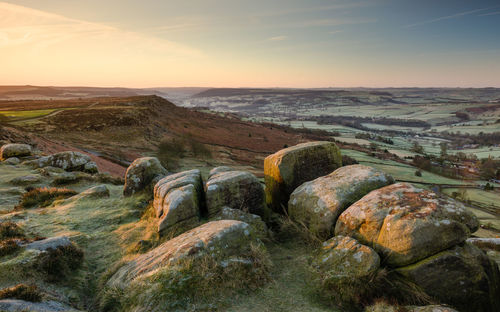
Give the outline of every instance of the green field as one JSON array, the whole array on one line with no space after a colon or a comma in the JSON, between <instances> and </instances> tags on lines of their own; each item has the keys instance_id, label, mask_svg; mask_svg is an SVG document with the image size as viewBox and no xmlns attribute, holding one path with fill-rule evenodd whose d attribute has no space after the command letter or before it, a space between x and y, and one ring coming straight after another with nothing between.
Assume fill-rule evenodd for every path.
<instances>
[{"instance_id":1,"label":"green field","mask_svg":"<svg viewBox=\"0 0 500 312\"><path fill-rule=\"evenodd\" d=\"M42 117L47 115L57 110L55 109L44 109L40 110L18 111L0 111L0 114L9 119L9 121L13 121L21 119L34 118Z\"/></svg>"}]
</instances>

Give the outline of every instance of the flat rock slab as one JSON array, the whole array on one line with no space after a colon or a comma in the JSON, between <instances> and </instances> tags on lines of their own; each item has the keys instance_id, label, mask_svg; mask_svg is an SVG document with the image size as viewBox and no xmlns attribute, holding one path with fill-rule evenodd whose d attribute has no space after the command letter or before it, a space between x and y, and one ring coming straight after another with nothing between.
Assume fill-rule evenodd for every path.
<instances>
[{"instance_id":1,"label":"flat rock slab","mask_svg":"<svg viewBox=\"0 0 500 312\"><path fill-rule=\"evenodd\" d=\"M465 241L471 233L477 230L479 225L477 218L462 204L451 199L440 197L435 193L415 187L407 183L397 183L371 192L344 211L338 219L335 230L336 235L352 236L362 243L372 247L378 252L389 266L397 267L413 263L456 245Z\"/></svg>"},{"instance_id":2,"label":"flat rock slab","mask_svg":"<svg viewBox=\"0 0 500 312\"><path fill-rule=\"evenodd\" d=\"M68 246L72 244L68 237L66 236L60 236L56 237L53 237L37 241L35 241L26 245L26 249L29 249L41 251L45 251L49 249L56 249L63 246Z\"/></svg>"},{"instance_id":3,"label":"flat rock slab","mask_svg":"<svg viewBox=\"0 0 500 312\"><path fill-rule=\"evenodd\" d=\"M228 166L218 166L220 167L216 167L210 170L208 177L209 180L212 176L213 176L217 174L223 172L234 171L236 170Z\"/></svg>"},{"instance_id":4,"label":"flat rock slab","mask_svg":"<svg viewBox=\"0 0 500 312\"><path fill-rule=\"evenodd\" d=\"M255 176L249 172L243 171L224 171L211 176L206 185L206 199L208 215L213 216L220 212L223 207L228 207L263 216L266 212L267 208L265 202L265 196L263 186Z\"/></svg>"},{"instance_id":5,"label":"flat rock slab","mask_svg":"<svg viewBox=\"0 0 500 312\"><path fill-rule=\"evenodd\" d=\"M50 166L60 168L67 171L79 171L91 173L97 173L98 171L97 166L88 155L78 152L71 151L67 151L45 156L25 163L36 168L42 168Z\"/></svg>"},{"instance_id":6,"label":"flat rock slab","mask_svg":"<svg viewBox=\"0 0 500 312\"><path fill-rule=\"evenodd\" d=\"M122 266L111 278L106 285L113 287L125 288L135 279L153 274L163 267L175 264L178 261L189 256L195 258L204 255L210 255L216 257L224 257L239 256L250 249L250 242L258 243L257 239L252 232L250 226L243 222L231 220L223 220L209 222L182 234L164 243L158 247L145 254L139 256L135 259Z\"/></svg>"},{"instance_id":7,"label":"flat rock slab","mask_svg":"<svg viewBox=\"0 0 500 312\"><path fill-rule=\"evenodd\" d=\"M381 171L374 168L362 165L352 165L339 168L330 174L305 183L298 187L291 195L288 204L288 212L291 219L306 226L311 232L323 238L327 238L331 237L338 217L345 209L371 191L388 185L394 183L394 179L389 175Z\"/></svg>"},{"instance_id":8,"label":"flat rock slab","mask_svg":"<svg viewBox=\"0 0 500 312\"><path fill-rule=\"evenodd\" d=\"M283 212L283 208L286 208L290 195L297 187L306 182L331 173L342 165L342 160L340 150L333 142L319 141L301 144L281 150L265 158L264 163L264 170L266 189L266 200L273 210L277 212Z\"/></svg>"}]
</instances>

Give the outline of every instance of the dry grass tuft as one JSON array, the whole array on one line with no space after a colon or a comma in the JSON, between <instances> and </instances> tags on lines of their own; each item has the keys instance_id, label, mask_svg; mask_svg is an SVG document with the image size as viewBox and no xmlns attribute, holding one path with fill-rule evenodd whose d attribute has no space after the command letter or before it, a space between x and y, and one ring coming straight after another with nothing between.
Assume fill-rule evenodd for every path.
<instances>
[{"instance_id":1,"label":"dry grass tuft","mask_svg":"<svg viewBox=\"0 0 500 312\"><path fill-rule=\"evenodd\" d=\"M36 286L32 285L19 284L13 287L0 290L0 299L16 299L28 301L33 302L38 302L42 300L42 295Z\"/></svg>"},{"instance_id":2,"label":"dry grass tuft","mask_svg":"<svg viewBox=\"0 0 500 312\"><path fill-rule=\"evenodd\" d=\"M45 252L41 253L37 258L34 265L35 267L46 274L49 281L60 281L65 279L73 272L80 267L83 261L84 255L83 251L79 248L72 244L67 246L61 246L55 249L50 248Z\"/></svg>"},{"instance_id":3,"label":"dry grass tuft","mask_svg":"<svg viewBox=\"0 0 500 312\"><path fill-rule=\"evenodd\" d=\"M56 200L68 198L77 194L79 194L76 191L65 188L59 188L51 187L53 188L44 187L42 188L34 188L23 194L19 204L15 208L17 209L30 208L38 206L41 207L46 207L52 204Z\"/></svg>"}]
</instances>

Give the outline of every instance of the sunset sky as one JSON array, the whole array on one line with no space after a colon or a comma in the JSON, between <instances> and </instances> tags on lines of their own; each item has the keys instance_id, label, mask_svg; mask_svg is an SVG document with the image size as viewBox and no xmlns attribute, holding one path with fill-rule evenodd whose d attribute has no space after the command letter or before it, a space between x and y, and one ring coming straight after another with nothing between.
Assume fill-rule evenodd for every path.
<instances>
[{"instance_id":1,"label":"sunset sky","mask_svg":"<svg viewBox=\"0 0 500 312\"><path fill-rule=\"evenodd\" d=\"M500 87L500 1L431 0L377 0L355 1L283 0L174 0L30 0L0 1L0 85L26 85L157 87L198 86L227 87L374 87L398 86Z\"/></svg>"}]
</instances>

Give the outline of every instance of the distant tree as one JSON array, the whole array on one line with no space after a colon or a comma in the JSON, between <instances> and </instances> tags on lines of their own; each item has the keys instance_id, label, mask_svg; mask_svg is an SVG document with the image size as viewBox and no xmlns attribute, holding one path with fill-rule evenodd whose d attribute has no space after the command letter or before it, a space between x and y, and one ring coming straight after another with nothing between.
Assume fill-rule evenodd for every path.
<instances>
[{"instance_id":1,"label":"distant tree","mask_svg":"<svg viewBox=\"0 0 500 312\"><path fill-rule=\"evenodd\" d=\"M446 158L448 149L448 144L446 142L442 142L441 144L440 142L440 150L441 148L440 154L442 158Z\"/></svg>"},{"instance_id":2,"label":"distant tree","mask_svg":"<svg viewBox=\"0 0 500 312\"><path fill-rule=\"evenodd\" d=\"M419 141L415 141L414 140L413 145L410 150L411 151L419 154L423 154L424 152L424 148L417 142Z\"/></svg>"},{"instance_id":3,"label":"distant tree","mask_svg":"<svg viewBox=\"0 0 500 312\"><path fill-rule=\"evenodd\" d=\"M415 171L415 176L420 177L422 177L422 172L420 170L416 170L418 171Z\"/></svg>"},{"instance_id":4,"label":"distant tree","mask_svg":"<svg viewBox=\"0 0 500 312\"><path fill-rule=\"evenodd\" d=\"M490 156L488 159L485 159L481 161L480 168L480 177L485 180L496 179L500 177L500 161L492 159Z\"/></svg>"}]
</instances>

